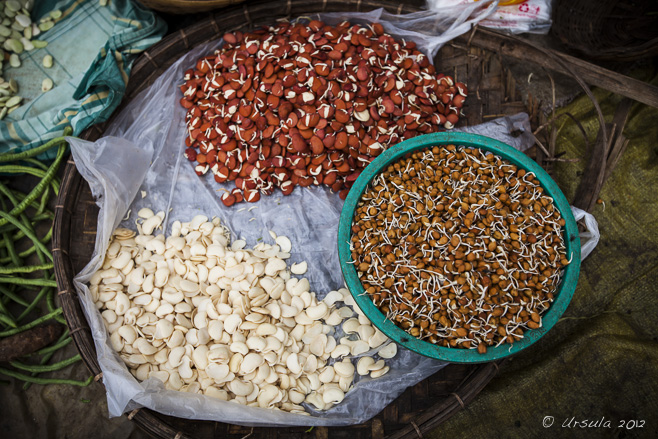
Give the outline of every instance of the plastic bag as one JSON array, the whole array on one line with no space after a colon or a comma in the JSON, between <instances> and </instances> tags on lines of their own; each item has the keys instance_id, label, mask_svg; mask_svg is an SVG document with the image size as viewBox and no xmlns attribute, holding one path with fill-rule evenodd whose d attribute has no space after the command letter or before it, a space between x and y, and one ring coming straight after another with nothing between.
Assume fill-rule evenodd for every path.
<instances>
[{"instance_id":1,"label":"plastic bag","mask_svg":"<svg viewBox=\"0 0 658 439\"><path fill-rule=\"evenodd\" d=\"M581 241L581 260L584 260L592 252L599 242L600 234L596 220L592 214L571 205L572 212L577 223L578 221L585 225L586 229L582 232L578 233Z\"/></svg>"},{"instance_id":2,"label":"plastic bag","mask_svg":"<svg viewBox=\"0 0 658 439\"><path fill-rule=\"evenodd\" d=\"M137 407L147 407L164 414L192 419L209 420L253 426L317 425L336 426L361 423L374 416L407 388L433 374L447 365L401 348L395 358L386 362L392 369L381 378L357 377L353 388L341 403L324 412L315 412L308 416L238 405L202 395L166 390L160 381L152 379L139 383L111 347L101 317L92 300L86 284L93 273L100 268L112 232L117 225L133 229L137 210L146 206L167 212L165 231L174 219L189 220L198 213L220 218L234 234L246 240L251 248L261 239L270 240L268 230L288 236L294 245L289 263L307 260L309 269L305 276L320 299L329 291L344 286L336 249L337 228L343 201L324 187L297 188L290 196L282 197L279 191L260 200L252 210L224 207L217 195L218 186L211 175L199 179L183 155L186 126L184 120L185 110L179 105L180 91L178 87L184 72L201 56L211 52L219 46L219 40L194 49L169 68L154 84L139 95L117 116L104 137L93 143L75 139L68 139L78 170L89 183L100 204L96 245L92 260L74 280L86 316L91 328L106 389L110 416L118 416ZM480 132L507 143L517 141L519 149L528 145L510 133L527 124L527 115L517 115L504 122L497 121L476 127ZM146 191L146 199L138 194Z\"/></svg>"},{"instance_id":3,"label":"plastic bag","mask_svg":"<svg viewBox=\"0 0 658 439\"><path fill-rule=\"evenodd\" d=\"M479 23L482 26L515 34L526 33L548 34L552 23L551 17L552 7L552 0L501 0L495 12ZM441 13L444 8L451 7L460 7L465 8L480 2L480 0L427 0L428 9Z\"/></svg>"},{"instance_id":4,"label":"plastic bag","mask_svg":"<svg viewBox=\"0 0 658 439\"><path fill-rule=\"evenodd\" d=\"M508 116L504 116L483 124L454 129L455 132L466 132L481 135L498 139L505 139L503 142L522 152L528 149L534 145L534 140L528 114L524 113L517 113L519 114Z\"/></svg>"},{"instance_id":5,"label":"plastic bag","mask_svg":"<svg viewBox=\"0 0 658 439\"><path fill-rule=\"evenodd\" d=\"M335 25L342 21L347 20L355 24L365 24L379 22L383 25L386 32L400 39L413 40L417 45L418 49L429 56L432 62L438 51L445 43L471 30L477 23L494 14L497 2L490 0L485 0L475 3L443 7L439 5L431 11L423 11L402 15L391 14L381 8L365 13L343 12L316 14L320 19L328 24Z\"/></svg>"}]
</instances>

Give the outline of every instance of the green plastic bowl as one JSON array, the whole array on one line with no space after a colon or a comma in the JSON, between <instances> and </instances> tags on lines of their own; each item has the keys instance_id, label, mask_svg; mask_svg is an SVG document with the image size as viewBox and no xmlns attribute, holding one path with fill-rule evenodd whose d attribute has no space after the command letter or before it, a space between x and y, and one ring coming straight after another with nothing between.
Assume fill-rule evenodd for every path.
<instances>
[{"instance_id":1,"label":"green plastic bowl","mask_svg":"<svg viewBox=\"0 0 658 439\"><path fill-rule=\"evenodd\" d=\"M575 291L579 274L581 258L580 243L577 226L568 202L558 186L540 166L525 155L506 144L484 136L464 133L434 133L416 137L402 142L384 152L365 168L354 184L347 197L341 214L338 235L338 246L341 269L347 285L357 304L374 325L390 338L407 349L431 358L457 363L478 363L496 360L516 353L533 344L551 329L566 309ZM556 295L550 308L542 317L542 327L534 330L526 330L522 339L511 344L504 344L498 347L488 347L486 354L479 354L476 349L450 348L438 346L418 339L398 327L384 316L365 292L353 263L350 250L351 228L356 207L364 191L372 179L390 164L395 162L411 152L433 146L450 144L469 147L475 147L492 152L518 167L534 174L547 194L552 197L566 223L562 230L566 247L566 254L571 256L571 262L566 268Z\"/></svg>"}]
</instances>

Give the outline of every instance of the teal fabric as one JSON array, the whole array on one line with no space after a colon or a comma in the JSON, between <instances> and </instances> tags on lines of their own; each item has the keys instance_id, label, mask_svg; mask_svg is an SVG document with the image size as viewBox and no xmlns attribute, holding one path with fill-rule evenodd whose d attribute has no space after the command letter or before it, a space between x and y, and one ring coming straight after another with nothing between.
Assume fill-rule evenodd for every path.
<instances>
[{"instance_id":1,"label":"teal fabric","mask_svg":"<svg viewBox=\"0 0 658 439\"><path fill-rule=\"evenodd\" d=\"M47 41L49 46L20 54L22 65L19 69L6 68L4 74L6 80L13 78L19 83L19 95L24 98L23 105L0 122L0 153L24 151L37 146L53 138L61 136L66 126L72 126L74 135L78 135L91 125L107 120L122 100L133 60L143 51L161 39L166 31L166 24L150 10L132 0L110 0L107 6L101 7L98 0L44 0L37 3L32 12L32 20L36 22L52 10L58 9L62 11L62 17L52 29L35 38ZM41 81L47 77L53 80L55 87L46 93L41 92ZM55 61L54 66L48 70L43 67L42 60L46 54L52 55ZM54 158L55 150L38 157L43 160Z\"/></svg>"}]
</instances>

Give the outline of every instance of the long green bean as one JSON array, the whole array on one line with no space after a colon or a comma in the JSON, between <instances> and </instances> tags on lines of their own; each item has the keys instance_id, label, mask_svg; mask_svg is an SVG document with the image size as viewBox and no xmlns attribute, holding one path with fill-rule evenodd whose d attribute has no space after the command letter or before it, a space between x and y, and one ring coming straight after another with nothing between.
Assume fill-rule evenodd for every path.
<instances>
[{"instance_id":1,"label":"long green bean","mask_svg":"<svg viewBox=\"0 0 658 439\"><path fill-rule=\"evenodd\" d=\"M54 260L51 253L45 245L41 241L36 234L36 232L32 226L29 221L24 223L23 230L27 237L31 239L37 256L42 265L43 264L47 263L47 258ZM45 273L43 278L47 278L47 273ZM52 230L52 226L48 230Z\"/></svg>"},{"instance_id":2,"label":"long green bean","mask_svg":"<svg viewBox=\"0 0 658 439\"><path fill-rule=\"evenodd\" d=\"M55 302L56 290L52 290L48 295L47 293L46 300L47 306L50 312L52 312L56 310ZM64 317L60 316L55 316L55 320L63 324L66 324L66 321Z\"/></svg>"},{"instance_id":3,"label":"long green bean","mask_svg":"<svg viewBox=\"0 0 658 439\"><path fill-rule=\"evenodd\" d=\"M19 229L24 235L33 240L33 246L40 240L36 237L36 233L32 225L32 223L25 213L26 212L21 212L18 218L8 219L10 223ZM19 202L10 189L0 183L0 192L7 196L11 202L15 207L19 205ZM7 248L9 249L14 247L12 242L10 240L8 234L3 234ZM37 255L42 265L46 262L42 252L37 251ZM6 206L3 200L0 199L2 205L3 211L6 211ZM22 222L23 228L16 222L20 220ZM23 263L15 264L18 268ZM38 221L35 217L34 222ZM15 258L19 258L17 254Z\"/></svg>"},{"instance_id":4,"label":"long green bean","mask_svg":"<svg viewBox=\"0 0 658 439\"><path fill-rule=\"evenodd\" d=\"M46 171L50 168L36 159L26 159L25 162L32 165L37 167L44 171ZM56 196L59 191L61 184L59 178L56 176L54 176L50 184L55 191ZM44 192L51 187L50 186L46 186Z\"/></svg>"},{"instance_id":5,"label":"long green bean","mask_svg":"<svg viewBox=\"0 0 658 439\"><path fill-rule=\"evenodd\" d=\"M2 315L1 313L0 316L0 322L1 322L12 328L17 328L17 326L15 322L11 319L9 315L8 315L3 311Z\"/></svg>"},{"instance_id":6,"label":"long green bean","mask_svg":"<svg viewBox=\"0 0 658 439\"><path fill-rule=\"evenodd\" d=\"M38 305L43 298L51 289L51 287L43 287L34 299L18 317L16 320L20 322L24 318Z\"/></svg>"},{"instance_id":7,"label":"long green bean","mask_svg":"<svg viewBox=\"0 0 658 439\"><path fill-rule=\"evenodd\" d=\"M40 169L44 171L48 171L49 167L43 163L38 160L34 159L25 159L24 162L35 167ZM59 178L56 176L50 181L50 186L46 186L44 192L52 186L56 194L58 193L61 185Z\"/></svg>"},{"instance_id":8,"label":"long green bean","mask_svg":"<svg viewBox=\"0 0 658 439\"><path fill-rule=\"evenodd\" d=\"M61 314L63 309L59 308L53 311L36 319L31 322L14 329L9 330L0 332L0 337L4 337L16 334L32 328Z\"/></svg>"},{"instance_id":9,"label":"long green bean","mask_svg":"<svg viewBox=\"0 0 658 439\"><path fill-rule=\"evenodd\" d=\"M4 231L2 235L6 244L5 246L13 264L16 268L22 265L22 262L17 253L13 242L11 241L10 236L8 231ZM8 209L4 199L0 198L0 206L3 211Z\"/></svg>"},{"instance_id":10,"label":"long green bean","mask_svg":"<svg viewBox=\"0 0 658 439\"><path fill-rule=\"evenodd\" d=\"M17 326L16 321L13 317L13 316L2 301L0 301L0 318L12 328L16 328Z\"/></svg>"},{"instance_id":11,"label":"long green bean","mask_svg":"<svg viewBox=\"0 0 658 439\"><path fill-rule=\"evenodd\" d=\"M65 155L66 149L66 145L60 145L57 155L47 172L43 176L41 182L35 186L29 194L25 197L21 203L9 212L10 215L17 215L24 211L28 205L29 205L41 195L50 182L54 177L59 167L59 166ZM0 221L0 226L7 224L8 221L3 217ZM0 171L4 168L12 168L9 166L0 167ZM26 168L32 171L36 171L30 168Z\"/></svg>"},{"instance_id":12,"label":"long green bean","mask_svg":"<svg viewBox=\"0 0 658 439\"><path fill-rule=\"evenodd\" d=\"M32 167L19 165L5 165L0 167L0 172L4 173L13 174L27 174L35 176L44 180L47 174L48 176L48 171L46 171ZM54 176L49 179L48 184L52 186L55 191L55 194L58 194L59 190L59 183L55 180ZM43 189L45 190L45 184Z\"/></svg>"},{"instance_id":13,"label":"long green bean","mask_svg":"<svg viewBox=\"0 0 658 439\"><path fill-rule=\"evenodd\" d=\"M26 307L30 305L23 299L18 296L12 291L2 285L0 285L0 292L15 302L21 305Z\"/></svg>"},{"instance_id":14,"label":"long green bean","mask_svg":"<svg viewBox=\"0 0 658 439\"><path fill-rule=\"evenodd\" d=\"M42 355L42 357L39 361L40 366L46 365L55 352L72 341L72 339L69 335L69 331L70 330L66 329L55 344L46 348L44 348L34 353L28 355L28 356L37 355ZM26 381L23 386L23 390L28 390L32 383ZM31 376L36 376L38 373L32 373Z\"/></svg>"},{"instance_id":15,"label":"long green bean","mask_svg":"<svg viewBox=\"0 0 658 439\"><path fill-rule=\"evenodd\" d=\"M39 206L36 212L36 215L39 215L43 213L46 208L46 206L50 196L50 186L47 186L41 196L41 200L40 201Z\"/></svg>"},{"instance_id":16,"label":"long green bean","mask_svg":"<svg viewBox=\"0 0 658 439\"><path fill-rule=\"evenodd\" d=\"M36 224L41 221L48 220L52 220L51 214L42 213L31 218L31 223ZM24 231L18 230L11 237L10 235L10 239L15 242L25 237ZM6 243L4 239L0 239L0 247L5 247ZM44 238L40 238L41 243L45 243Z\"/></svg>"},{"instance_id":17,"label":"long green bean","mask_svg":"<svg viewBox=\"0 0 658 439\"><path fill-rule=\"evenodd\" d=\"M35 245L33 245L33 246L19 253L19 257L24 258L30 255L36 251L37 249ZM52 227L42 239L41 237L40 241L43 245L47 242L49 242L52 235ZM6 258L0 258L0 264L4 264L11 261L9 257L4 257Z\"/></svg>"},{"instance_id":18,"label":"long green bean","mask_svg":"<svg viewBox=\"0 0 658 439\"><path fill-rule=\"evenodd\" d=\"M24 162L30 164L39 168L47 172L48 166L45 165L45 164L38 160L32 158L28 158L28 159L21 160Z\"/></svg>"},{"instance_id":19,"label":"long green bean","mask_svg":"<svg viewBox=\"0 0 658 439\"><path fill-rule=\"evenodd\" d=\"M10 238L8 233L4 232L2 235L6 244L5 246L9 255L10 260L15 267L18 267L22 265L22 262L17 253L13 242Z\"/></svg>"},{"instance_id":20,"label":"long green bean","mask_svg":"<svg viewBox=\"0 0 658 439\"><path fill-rule=\"evenodd\" d=\"M93 380L93 376L90 376L87 380L83 381L72 380L62 379L57 379L41 378L33 377L18 372L3 368L0 368L0 373L24 381L32 383L45 385L46 384L64 384L77 386L84 387L88 386Z\"/></svg>"},{"instance_id":21,"label":"long green bean","mask_svg":"<svg viewBox=\"0 0 658 439\"><path fill-rule=\"evenodd\" d=\"M54 345L47 347L29 355L45 355L53 353L72 342L73 340L68 334L67 330L64 335L67 335L64 339L59 341Z\"/></svg>"},{"instance_id":22,"label":"long green bean","mask_svg":"<svg viewBox=\"0 0 658 439\"><path fill-rule=\"evenodd\" d=\"M12 203L16 208L20 203L26 196L23 192L13 190L8 187L0 182L0 192L6 196ZM54 217L50 211L47 211L51 214L43 216L42 214L45 213L45 210L37 210L36 214L30 219L26 215L24 219L32 223L38 222L41 219L50 218ZM35 209L41 208L41 204L37 204L34 200L31 204ZM49 191L49 187L47 187L43 194L47 194ZM41 200L43 202L43 195ZM21 216L25 214L22 212Z\"/></svg>"},{"instance_id":23,"label":"long green bean","mask_svg":"<svg viewBox=\"0 0 658 439\"><path fill-rule=\"evenodd\" d=\"M45 263L44 255L38 250L37 254L42 266L32 266L22 267L22 262L17 254L9 233L3 233L5 245L10 255L10 258L16 267L0 267L0 274L30 273L39 270L46 270L52 267L52 262L49 267ZM20 221L22 221L23 227L18 229L25 237L30 233L36 237L30 221L26 214L23 211L20 215ZM11 201L14 206L18 206L19 202L12 192L5 186L0 183L0 191ZM4 211L6 207L4 200L0 200ZM48 274L44 272L44 278L47 278ZM16 226L15 222L11 223Z\"/></svg>"},{"instance_id":24,"label":"long green bean","mask_svg":"<svg viewBox=\"0 0 658 439\"><path fill-rule=\"evenodd\" d=\"M62 369L81 360L81 356L77 354L72 357L50 365L30 365L26 364L16 361L10 361L10 364L16 368L19 369L34 373L39 373L50 372Z\"/></svg>"},{"instance_id":25,"label":"long green bean","mask_svg":"<svg viewBox=\"0 0 658 439\"><path fill-rule=\"evenodd\" d=\"M22 160L36 156L65 141L64 137L72 135L72 128L67 126L64 130L63 137L58 137L53 139L49 141L43 145L20 153L10 154L0 154L0 162L8 162Z\"/></svg>"},{"instance_id":26,"label":"long green bean","mask_svg":"<svg viewBox=\"0 0 658 439\"><path fill-rule=\"evenodd\" d=\"M23 224L20 223L15 217L10 214L0 211L0 218L1 218L13 224L25 233L33 242L35 246L39 249L52 261L53 259L52 255L44 245L40 241L38 237Z\"/></svg>"},{"instance_id":27,"label":"long green bean","mask_svg":"<svg viewBox=\"0 0 658 439\"><path fill-rule=\"evenodd\" d=\"M15 230L14 234L12 235L10 235L10 238L14 243L25 236L23 232L19 230ZM5 241L4 239L0 239L0 247L5 247Z\"/></svg>"},{"instance_id":28,"label":"long green bean","mask_svg":"<svg viewBox=\"0 0 658 439\"><path fill-rule=\"evenodd\" d=\"M10 189L10 190L15 197L21 202L29 195L22 193L22 192ZM32 208L38 209L39 205L40 204L35 201L37 200L34 200L30 202L29 207L34 207ZM45 210L41 213L48 214L50 219L54 218L54 213L47 209L43 209Z\"/></svg>"},{"instance_id":29,"label":"long green bean","mask_svg":"<svg viewBox=\"0 0 658 439\"><path fill-rule=\"evenodd\" d=\"M67 328L58 340L55 345L43 349L37 352L44 352L39 362L40 365L46 365L48 362L56 352L56 350L52 348L59 345L64 346L69 343L72 339L69 335L69 331ZM25 383L24 388L26 390L30 387L30 383ZM35 376L34 372L31 376Z\"/></svg>"},{"instance_id":30,"label":"long green bean","mask_svg":"<svg viewBox=\"0 0 658 439\"><path fill-rule=\"evenodd\" d=\"M20 285L25 288L35 286L40 286L57 287L57 283L53 280L37 279L18 279L10 277L0 276L0 283L6 283Z\"/></svg>"},{"instance_id":31,"label":"long green bean","mask_svg":"<svg viewBox=\"0 0 658 439\"><path fill-rule=\"evenodd\" d=\"M5 275L5 274L26 273L31 273L37 271L52 269L53 267L53 263L47 263L42 265L33 265L18 267L0 267L0 274Z\"/></svg>"}]
</instances>

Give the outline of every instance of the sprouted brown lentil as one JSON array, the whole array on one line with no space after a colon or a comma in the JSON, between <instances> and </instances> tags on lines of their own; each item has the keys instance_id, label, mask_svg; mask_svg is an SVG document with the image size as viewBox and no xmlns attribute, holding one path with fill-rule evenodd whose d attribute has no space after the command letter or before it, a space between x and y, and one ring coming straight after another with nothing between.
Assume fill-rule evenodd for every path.
<instances>
[{"instance_id":1,"label":"sprouted brown lentil","mask_svg":"<svg viewBox=\"0 0 658 439\"><path fill-rule=\"evenodd\" d=\"M388 319L415 337L445 347L470 348L485 354L487 346L496 346L522 339L524 330L541 328L543 314L549 307L559 284L563 267L569 264L561 231L565 223L550 197L546 195L533 174L481 149L447 145L418 151L389 166L373 180L364 193L356 209L351 241L352 259L365 290Z\"/></svg>"}]
</instances>

